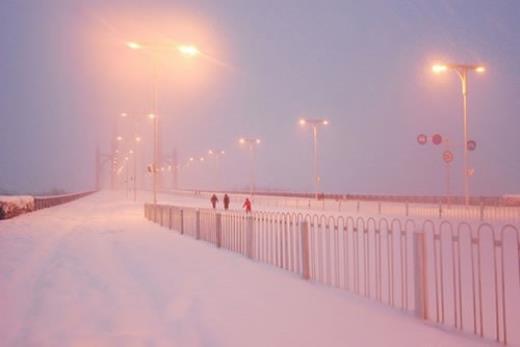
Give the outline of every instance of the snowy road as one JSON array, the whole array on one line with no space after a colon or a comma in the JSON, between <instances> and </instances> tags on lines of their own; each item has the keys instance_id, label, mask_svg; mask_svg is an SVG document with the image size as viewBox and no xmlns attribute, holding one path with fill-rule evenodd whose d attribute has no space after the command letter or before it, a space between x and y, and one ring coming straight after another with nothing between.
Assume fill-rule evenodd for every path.
<instances>
[{"instance_id":1,"label":"snowy road","mask_svg":"<svg viewBox=\"0 0 520 347\"><path fill-rule=\"evenodd\" d=\"M473 337L443 331L401 313L353 296L345 292L309 283L289 273L257 263L154 225L144 219L142 203L135 204L114 193L102 192L71 203L0 222L0 346L475 346L492 344Z\"/></svg>"}]
</instances>

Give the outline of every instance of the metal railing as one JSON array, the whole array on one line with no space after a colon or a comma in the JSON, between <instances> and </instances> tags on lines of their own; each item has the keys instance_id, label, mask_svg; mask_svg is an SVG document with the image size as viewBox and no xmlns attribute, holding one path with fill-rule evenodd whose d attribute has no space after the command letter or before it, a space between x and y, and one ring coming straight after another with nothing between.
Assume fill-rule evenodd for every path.
<instances>
[{"instance_id":1,"label":"metal railing","mask_svg":"<svg viewBox=\"0 0 520 347\"><path fill-rule=\"evenodd\" d=\"M413 312L417 317L503 343L520 344L520 331L511 328L520 320L520 233L518 226L506 225L498 228L488 224L472 225L462 222L458 223L428 220L418 224L413 220L362 218L345 216L335 217L315 214L258 212L249 214L161 205L146 204L145 217L161 225L242 255L300 275L304 278L329 286L343 289L404 311Z\"/></svg>"},{"instance_id":2,"label":"metal railing","mask_svg":"<svg viewBox=\"0 0 520 347\"><path fill-rule=\"evenodd\" d=\"M318 200L311 198L291 196L259 194L254 196L254 206L283 208L301 210L309 210L336 213L346 213L379 216L414 217L444 219L459 219L479 221L506 221L514 223L520 223L520 206L499 204L490 204L491 200L480 199L480 203L468 206L452 204L448 204L440 198L435 203L434 198L421 200L419 198L405 202L387 196L385 200L373 200L379 196L349 196L348 200L340 196L336 199L326 198ZM207 200L214 193L195 191L175 191L174 194L188 196ZM242 200L249 195L238 193L229 193L232 200ZM358 201L352 198L359 197Z\"/></svg>"},{"instance_id":3,"label":"metal railing","mask_svg":"<svg viewBox=\"0 0 520 347\"><path fill-rule=\"evenodd\" d=\"M44 196L34 197L34 210L38 210L55 206L79 199L86 196L94 193L94 191L88 191L90 192L75 193L71 194L48 196Z\"/></svg>"}]
</instances>

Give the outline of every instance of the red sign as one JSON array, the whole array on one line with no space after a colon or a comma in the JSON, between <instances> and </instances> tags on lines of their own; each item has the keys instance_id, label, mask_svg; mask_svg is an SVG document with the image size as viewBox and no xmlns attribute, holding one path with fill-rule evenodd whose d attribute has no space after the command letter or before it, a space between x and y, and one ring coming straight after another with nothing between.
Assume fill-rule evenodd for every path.
<instances>
[{"instance_id":1,"label":"red sign","mask_svg":"<svg viewBox=\"0 0 520 347\"><path fill-rule=\"evenodd\" d=\"M432 136L432 140L433 144L438 145L442 143L442 136L439 134L435 134Z\"/></svg>"},{"instance_id":2,"label":"red sign","mask_svg":"<svg viewBox=\"0 0 520 347\"><path fill-rule=\"evenodd\" d=\"M417 136L417 142L421 145L423 145L427 143L427 136L423 134L421 134Z\"/></svg>"},{"instance_id":3,"label":"red sign","mask_svg":"<svg viewBox=\"0 0 520 347\"><path fill-rule=\"evenodd\" d=\"M469 151L473 151L475 150L477 145L476 143L477 142L473 140L469 140L467 143L467 150Z\"/></svg>"},{"instance_id":4,"label":"red sign","mask_svg":"<svg viewBox=\"0 0 520 347\"><path fill-rule=\"evenodd\" d=\"M454 158L454 156L452 152L448 150L447 150L443 152L443 158L444 162L448 164L452 162Z\"/></svg>"}]
</instances>

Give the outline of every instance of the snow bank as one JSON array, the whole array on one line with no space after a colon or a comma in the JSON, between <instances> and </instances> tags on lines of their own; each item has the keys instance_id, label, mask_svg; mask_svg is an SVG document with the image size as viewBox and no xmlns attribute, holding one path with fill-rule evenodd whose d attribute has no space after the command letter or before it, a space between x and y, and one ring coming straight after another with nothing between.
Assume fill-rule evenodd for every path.
<instances>
[{"instance_id":1,"label":"snow bank","mask_svg":"<svg viewBox=\"0 0 520 347\"><path fill-rule=\"evenodd\" d=\"M0 219L4 219L9 218L25 213L29 212L34 210L34 198L31 196L0 196Z\"/></svg>"}]
</instances>

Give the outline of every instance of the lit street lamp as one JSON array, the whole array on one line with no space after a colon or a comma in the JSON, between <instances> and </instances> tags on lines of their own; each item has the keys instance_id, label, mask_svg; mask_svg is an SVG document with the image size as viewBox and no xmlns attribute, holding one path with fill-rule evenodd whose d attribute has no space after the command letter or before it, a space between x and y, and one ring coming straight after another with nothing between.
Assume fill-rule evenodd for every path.
<instances>
[{"instance_id":1,"label":"lit street lamp","mask_svg":"<svg viewBox=\"0 0 520 347\"><path fill-rule=\"evenodd\" d=\"M464 139L464 178L464 189L465 205L469 206L469 169L468 146L469 137L468 136L468 109L467 105L468 93L468 72L473 71L479 73L485 72L485 67L480 65L450 64L437 64L432 66L432 71L437 74L445 72L449 69L454 70L460 78L462 84L463 104Z\"/></svg>"},{"instance_id":2,"label":"lit street lamp","mask_svg":"<svg viewBox=\"0 0 520 347\"><path fill-rule=\"evenodd\" d=\"M313 127L313 169L314 173L315 193L315 197L317 200L319 196L320 184L319 166L318 147L318 128L321 126L327 125L329 124L328 120L322 119L305 119L301 118L299 124L303 127L308 125Z\"/></svg>"},{"instance_id":3,"label":"lit street lamp","mask_svg":"<svg viewBox=\"0 0 520 347\"><path fill-rule=\"evenodd\" d=\"M216 150L210 149L208 152L209 157L214 157L215 161L215 178L214 176L215 183L214 181L215 186L214 189L217 190L221 188L220 185L220 169L219 162L221 158L225 153L225 151L223 150Z\"/></svg>"},{"instance_id":4,"label":"lit street lamp","mask_svg":"<svg viewBox=\"0 0 520 347\"><path fill-rule=\"evenodd\" d=\"M240 138L239 143L246 146L251 154L251 171L250 176L251 174L250 187L250 195L253 196L256 190L256 147L261 143L260 139L250 138Z\"/></svg>"},{"instance_id":5,"label":"lit street lamp","mask_svg":"<svg viewBox=\"0 0 520 347\"><path fill-rule=\"evenodd\" d=\"M159 150L158 145L159 145L158 122L158 83L157 60L154 56L153 63L153 93L152 112L149 116L154 122L153 159L153 203L155 206L157 203L157 169L159 160L158 155ZM127 47L133 50L140 50L144 49L148 51L153 51L162 50L166 48L172 48L172 45L153 45L143 44L136 42L126 42ZM176 47L179 53L188 57L194 57L200 54L200 51L195 46L189 45L180 45Z\"/></svg>"},{"instance_id":6,"label":"lit street lamp","mask_svg":"<svg viewBox=\"0 0 520 347\"><path fill-rule=\"evenodd\" d=\"M136 194L137 188L137 162L138 158L137 153L138 145L143 139L139 136L137 131L138 127L138 117L143 117L143 114L139 113L120 113L121 118L131 118L133 121L133 145L129 143L128 146L131 146L129 154L133 155L133 162L134 166L133 171L134 171L133 175L133 179L134 201L138 200L137 199ZM122 136L120 141L124 141L123 140Z\"/></svg>"}]
</instances>

